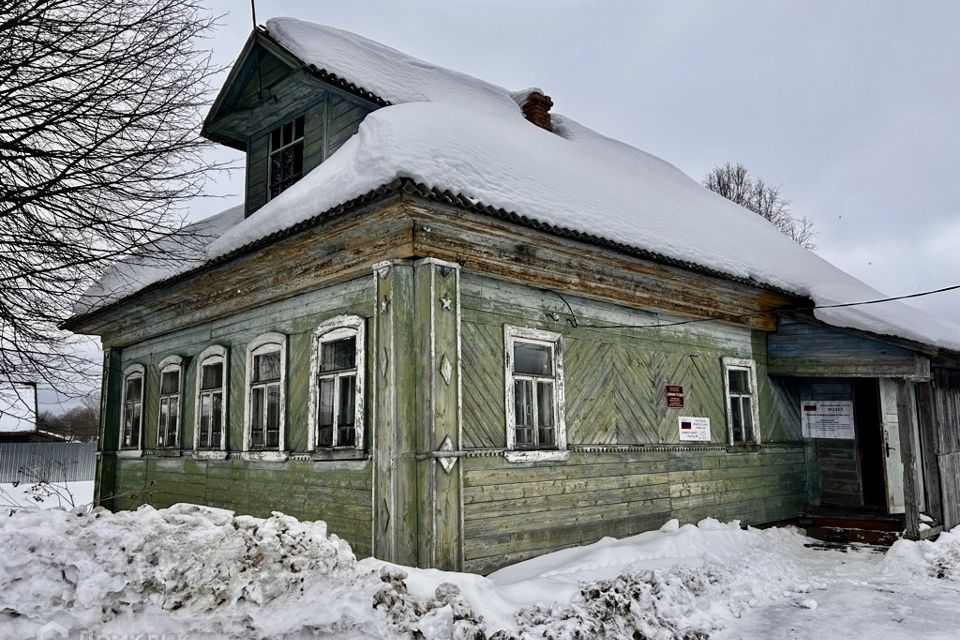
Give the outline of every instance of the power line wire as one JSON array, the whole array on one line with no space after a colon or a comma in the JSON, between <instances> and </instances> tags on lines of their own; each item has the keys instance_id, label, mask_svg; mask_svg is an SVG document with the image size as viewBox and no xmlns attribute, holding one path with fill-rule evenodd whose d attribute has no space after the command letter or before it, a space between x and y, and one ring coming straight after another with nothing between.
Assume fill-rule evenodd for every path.
<instances>
[{"instance_id":1,"label":"power line wire","mask_svg":"<svg viewBox=\"0 0 960 640\"><path fill-rule=\"evenodd\" d=\"M613 329L623 328L638 329L657 329L718 320L725 320L730 321L763 315L778 311L811 311L822 309L842 308L882 303L922 297L960 289L960 284L909 294L854 302L823 305L814 305L802 307L790 307L765 311L758 311L739 314L727 314L697 318L667 323L660 322L658 317L657 322L643 325L633 324L621 324L617 323L600 325L580 322L572 307L563 295L553 289L541 289L558 297L567 308L571 317L566 320L574 328ZM559 320L559 316L553 319Z\"/></svg>"}]
</instances>

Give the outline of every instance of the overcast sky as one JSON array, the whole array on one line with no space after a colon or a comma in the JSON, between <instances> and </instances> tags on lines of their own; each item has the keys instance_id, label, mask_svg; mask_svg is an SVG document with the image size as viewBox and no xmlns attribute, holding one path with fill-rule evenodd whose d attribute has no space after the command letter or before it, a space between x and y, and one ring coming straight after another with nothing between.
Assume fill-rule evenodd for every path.
<instances>
[{"instance_id":1,"label":"overcast sky","mask_svg":"<svg viewBox=\"0 0 960 640\"><path fill-rule=\"evenodd\" d=\"M933 2L786 2L717 0L696 2L508 0L426 2L380 1L331 2L257 0L258 23L272 16L292 16L353 31L434 63L454 68L512 89L539 86L554 98L555 109L594 129L662 157L699 180L713 165L737 160L770 183L780 184L795 213L810 216L816 225L818 253L888 294L903 294L960 283L960 77L960 1ZM212 11L227 14L210 43L220 63L233 62L252 26L247 0L210 1ZM960 291L917 300L914 304L960 321ZM238 194L221 202L206 200L193 209L193 216L207 215L240 199ZM210 187L211 192L240 194L242 174Z\"/></svg>"}]
</instances>

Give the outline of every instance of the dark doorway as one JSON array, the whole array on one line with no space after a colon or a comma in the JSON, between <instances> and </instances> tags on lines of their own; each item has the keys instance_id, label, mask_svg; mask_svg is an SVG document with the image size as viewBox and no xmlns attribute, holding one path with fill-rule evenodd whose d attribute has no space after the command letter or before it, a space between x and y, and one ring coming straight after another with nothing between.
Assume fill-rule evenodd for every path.
<instances>
[{"instance_id":1,"label":"dark doorway","mask_svg":"<svg viewBox=\"0 0 960 640\"><path fill-rule=\"evenodd\" d=\"M881 427L879 388L877 380L872 378L855 379L853 384L854 416L860 463L864 506L871 509L876 509L885 512L887 504L885 480L885 466Z\"/></svg>"}]
</instances>

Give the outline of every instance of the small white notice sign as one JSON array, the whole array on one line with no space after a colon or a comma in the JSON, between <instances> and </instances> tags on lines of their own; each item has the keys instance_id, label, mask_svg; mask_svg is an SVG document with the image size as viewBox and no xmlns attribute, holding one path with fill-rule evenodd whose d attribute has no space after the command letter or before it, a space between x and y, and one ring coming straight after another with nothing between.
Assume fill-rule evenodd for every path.
<instances>
[{"instance_id":1,"label":"small white notice sign","mask_svg":"<svg viewBox=\"0 0 960 640\"><path fill-rule=\"evenodd\" d=\"M855 439L853 408L853 401L801 401L802 433L804 438L841 439Z\"/></svg>"},{"instance_id":2,"label":"small white notice sign","mask_svg":"<svg viewBox=\"0 0 960 640\"><path fill-rule=\"evenodd\" d=\"M710 419L706 417L678 417L679 431L679 437L680 441L689 441L708 442L711 440Z\"/></svg>"}]
</instances>

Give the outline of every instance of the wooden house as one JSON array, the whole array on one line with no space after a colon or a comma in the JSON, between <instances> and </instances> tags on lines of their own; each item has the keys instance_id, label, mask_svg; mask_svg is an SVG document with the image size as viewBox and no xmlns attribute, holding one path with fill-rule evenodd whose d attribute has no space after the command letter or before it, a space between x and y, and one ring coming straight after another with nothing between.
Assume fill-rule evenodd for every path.
<instances>
[{"instance_id":1,"label":"wooden house","mask_svg":"<svg viewBox=\"0 0 960 640\"><path fill-rule=\"evenodd\" d=\"M104 349L102 422L96 500L114 510L192 501L260 515L275 511L324 521L359 553L405 564L485 572L537 554L658 527L670 517L688 522L710 517L759 524L809 518L812 527L878 526L917 537L960 523L960 340L956 326L896 303L828 308L880 295L783 237L769 224L704 189L669 164L551 112L552 101L537 89L513 93L338 30L280 18L252 32L203 126L207 137L247 153L245 204L193 227L210 238L191 258L155 268L120 267L89 291L66 328L101 337Z\"/></svg>"}]
</instances>

